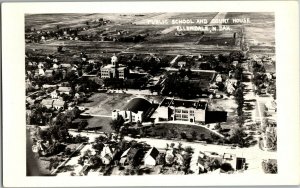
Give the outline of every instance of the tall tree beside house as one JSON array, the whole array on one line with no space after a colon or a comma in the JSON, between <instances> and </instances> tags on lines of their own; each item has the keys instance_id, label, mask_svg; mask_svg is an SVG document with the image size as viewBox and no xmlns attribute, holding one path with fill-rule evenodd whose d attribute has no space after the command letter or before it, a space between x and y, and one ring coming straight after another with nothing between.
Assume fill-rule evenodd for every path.
<instances>
[{"instance_id":1,"label":"tall tree beside house","mask_svg":"<svg viewBox=\"0 0 300 188\"><path fill-rule=\"evenodd\" d=\"M238 80L242 80L242 78L243 68L239 66L237 68L236 66L235 73L235 78Z\"/></svg>"},{"instance_id":2,"label":"tall tree beside house","mask_svg":"<svg viewBox=\"0 0 300 188\"><path fill-rule=\"evenodd\" d=\"M92 148L93 146L93 150L94 148L99 154L101 152L104 147L104 144L101 142L95 142L97 143L93 144Z\"/></svg>"},{"instance_id":3,"label":"tall tree beside house","mask_svg":"<svg viewBox=\"0 0 300 188\"><path fill-rule=\"evenodd\" d=\"M231 143L237 144L241 147L244 147L245 146L245 142L244 137L245 137L245 133L243 128L239 128L237 129L236 129L230 139Z\"/></svg>"},{"instance_id":4,"label":"tall tree beside house","mask_svg":"<svg viewBox=\"0 0 300 188\"><path fill-rule=\"evenodd\" d=\"M110 124L112 129L116 132L118 133L120 129L120 127L124 124L124 120L122 116L118 116L117 118L118 119L112 120Z\"/></svg>"},{"instance_id":5,"label":"tall tree beside house","mask_svg":"<svg viewBox=\"0 0 300 188\"><path fill-rule=\"evenodd\" d=\"M99 167L102 163L101 158L99 156L95 155L94 155L90 157L91 168L93 168L94 169Z\"/></svg>"}]
</instances>

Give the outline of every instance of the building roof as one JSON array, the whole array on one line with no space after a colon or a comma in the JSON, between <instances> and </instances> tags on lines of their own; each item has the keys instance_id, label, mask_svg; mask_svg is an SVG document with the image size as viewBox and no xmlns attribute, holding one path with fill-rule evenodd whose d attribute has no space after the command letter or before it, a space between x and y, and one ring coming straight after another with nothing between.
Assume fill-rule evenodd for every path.
<instances>
[{"instance_id":1,"label":"building roof","mask_svg":"<svg viewBox=\"0 0 300 188\"><path fill-rule=\"evenodd\" d=\"M276 110L277 105L276 102L277 101L271 100L273 101L269 101L266 103L265 104L266 107L271 110Z\"/></svg>"},{"instance_id":2,"label":"building roof","mask_svg":"<svg viewBox=\"0 0 300 188\"><path fill-rule=\"evenodd\" d=\"M67 68L72 67L72 65L67 63L64 63L60 64L60 67L63 68Z\"/></svg>"},{"instance_id":3,"label":"building roof","mask_svg":"<svg viewBox=\"0 0 300 188\"><path fill-rule=\"evenodd\" d=\"M109 155L111 158L113 155L113 153L115 150L116 149L108 145L107 145L105 146L104 147L101 153L101 156L104 157L107 155Z\"/></svg>"},{"instance_id":4,"label":"building roof","mask_svg":"<svg viewBox=\"0 0 300 188\"><path fill-rule=\"evenodd\" d=\"M207 106L207 102L205 101L186 100L178 99L166 98L161 102L160 106L170 107L168 106L181 107L190 108L201 109L205 110Z\"/></svg>"},{"instance_id":5,"label":"building roof","mask_svg":"<svg viewBox=\"0 0 300 188\"><path fill-rule=\"evenodd\" d=\"M51 107L53 102L53 106L64 106L64 103L66 102L59 100L45 99L44 98L41 102L42 105L47 106L51 105Z\"/></svg>"},{"instance_id":6,"label":"building roof","mask_svg":"<svg viewBox=\"0 0 300 188\"><path fill-rule=\"evenodd\" d=\"M152 105L148 100L141 98L135 98L131 100L130 100L123 109L125 111L131 111L135 113L137 113L139 111L147 112L152 106Z\"/></svg>"},{"instance_id":7,"label":"building roof","mask_svg":"<svg viewBox=\"0 0 300 188\"><path fill-rule=\"evenodd\" d=\"M223 159L225 159L229 160L227 159L231 160L237 157L236 156L235 154L225 153L224 152Z\"/></svg>"},{"instance_id":8,"label":"building roof","mask_svg":"<svg viewBox=\"0 0 300 188\"><path fill-rule=\"evenodd\" d=\"M61 92L70 92L71 88L72 87L60 87L57 89Z\"/></svg>"},{"instance_id":9,"label":"building roof","mask_svg":"<svg viewBox=\"0 0 300 188\"><path fill-rule=\"evenodd\" d=\"M146 153L145 158L146 158L150 156L154 159L157 159L155 158L159 155L159 151L154 147L153 147Z\"/></svg>"},{"instance_id":10,"label":"building roof","mask_svg":"<svg viewBox=\"0 0 300 188\"><path fill-rule=\"evenodd\" d=\"M135 148L131 148L133 147L129 148L122 154L121 158L127 157L126 158L129 156L133 158L134 158L139 151L139 149Z\"/></svg>"}]
</instances>

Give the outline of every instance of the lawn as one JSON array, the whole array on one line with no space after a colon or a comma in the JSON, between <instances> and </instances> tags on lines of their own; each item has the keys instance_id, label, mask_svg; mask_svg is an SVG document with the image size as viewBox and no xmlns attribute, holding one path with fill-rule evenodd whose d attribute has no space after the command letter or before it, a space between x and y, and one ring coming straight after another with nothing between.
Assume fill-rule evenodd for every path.
<instances>
[{"instance_id":1,"label":"lawn","mask_svg":"<svg viewBox=\"0 0 300 188\"><path fill-rule=\"evenodd\" d=\"M133 95L129 94L113 94L101 93L97 93L93 95L88 99L90 101L87 103L83 103L79 105L82 106L89 108L88 109L86 112L91 114L106 115L110 116L112 111L115 109L122 109L131 98L133 98Z\"/></svg>"},{"instance_id":2,"label":"lawn","mask_svg":"<svg viewBox=\"0 0 300 188\"><path fill-rule=\"evenodd\" d=\"M88 121L88 126L84 129L96 129L102 132L106 132L108 133L113 132L113 131L110 126L111 118L109 117L91 117L87 119L83 119Z\"/></svg>"},{"instance_id":3,"label":"lawn","mask_svg":"<svg viewBox=\"0 0 300 188\"><path fill-rule=\"evenodd\" d=\"M160 136L163 138L182 138L181 133L185 133L187 139L191 139L192 137L192 133L194 130L197 134L196 139L199 140L208 139L212 139L212 134L214 134L214 133L207 129L200 126L194 125L175 124L165 123L159 123L161 124L157 124L147 133L151 136Z\"/></svg>"}]
</instances>

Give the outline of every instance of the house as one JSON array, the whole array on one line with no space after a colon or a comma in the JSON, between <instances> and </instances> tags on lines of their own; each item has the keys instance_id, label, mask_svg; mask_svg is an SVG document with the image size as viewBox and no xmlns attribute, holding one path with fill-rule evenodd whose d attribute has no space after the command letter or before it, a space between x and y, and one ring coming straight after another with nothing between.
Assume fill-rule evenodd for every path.
<instances>
[{"instance_id":1,"label":"house","mask_svg":"<svg viewBox=\"0 0 300 188\"><path fill-rule=\"evenodd\" d=\"M56 88L56 85L47 84L43 84L42 87L43 89Z\"/></svg>"},{"instance_id":2,"label":"house","mask_svg":"<svg viewBox=\"0 0 300 188\"><path fill-rule=\"evenodd\" d=\"M235 169L236 171L237 163L237 158L235 154L224 153L222 161L222 164L226 163L230 164L234 171Z\"/></svg>"},{"instance_id":3,"label":"house","mask_svg":"<svg viewBox=\"0 0 300 188\"><path fill-rule=\"evenodd\" d=\"M63 63L58 66L63 69L68 69L72 67L72 65L68 63Z\"/></svg>"},{"instance_id":4,"label":"house","mask_svg":"<svg viewBox=\"0 0 300 188\"><path fill-rule=\"evenodd\" d=\"M186 62L184 61L179 61L178 64L179 67L185 67L186 66Z\"/></svg>"},{"instance_id":5,"label":"house","mask_svg":"<svg viewBox=\"0 0 300 188\"><path fill-rule=\"evenodd\" d=\"M54 91L50 93L52 99L58 99L59 97L59 91L58 90L54 90Z\"/></svg>"},{"instance_id":6,"label":"house","mask_svg":"<svg viewBox=\"0 0 300 188\"><path fill-rule=\"evenodd\" d=\"M140 155L142 152L142 150L137 148L132 148L132 147L128 149L121 155L121 158L119 162L122 166L124 166L133 162L137 162L138 158L139 160Z\"/></svg>"},{"instance_id":7,"label":"house","mask_svg":"<svg viewBox=\"0 0 300 188\"><path fill-rule=\"evenodd\" d=\"M107 144L106 143L100 154L101 158L103 164L110 164L117 152L117 149L115 147L111 146L110 146Z\"/></svg>"},{"instance_id":8,"label":"house","mask_svg":"<svg viewBox=\"0 0 300 188\"><path fill-rule=\"evenodd\" d=\"M234 61L233 60L232 65L236 67L238 63L238 61Z\"/></svg>"},{"instance_id":9,"label":"house","mask_svg":"<svg viewBox=\"0 0 300 188\"><path fill-rule=\"evenodd\" d=\"M232 94L235 90L234 83L232 83L228 78L225 82L225 86L227 93Z\"/></svg>"},{"instance_id":10,"label":"house","mask_svg":"<svg viewBox=\"0 0 300 188\"><path fill-rule=\"evenodd\" d=\"M207 101L202 101L188 100L169 98L165 98L160 104L156 111L157 113L157 117L156 121L186 121L194 123L195 122L205 122L205 116L208 104L207 105Z\"/></svg>"},{"instance_id":11,"label":"house","mask_svg":"<svg viewBox=\"0 0 300 188\"><path fill-rule=\"evenodd\" d=\"M275 113L277 110L277 105L275 100L272 100L265 103L265 108L267 112Z\"/></svg>"},{"instance_id":12,"label":"house","mask_svg":"<svg viewBox=\"0 0 300 188\"><path fill-rule=\"evenodd\" d=\"M230 78L231 78L235 76L234 70L230 70L228 75L229 77Z\"/></svg>"},{"instance_id":13,"label":"house","mask_svg":"<svg viewBox=\"0 0 300 188\"><path fill-rule=\"evenodd\" d=\"M59 67L55 62L52 67L52 69L57 70Z\"/></svg>"},{"instance_id":14,"label":"house","mask_svg":"<svg viewBox=\"0 0 300 188\"><path fill-rule=\"evenodd\" d=\"M144 161L144 165L147 166L155 166L156 164L156 159L159 154L159 151L154 147L153 147L145 154Z\"/></svg>"},{"instance_id":15,"label":"house","mask_svg":"<svg viewBox=\"0 0 300 188\"><path fill-rule=\"evenodd\" d=\"M148 100L141 98L135 98L131 100L130 100L125 107L124 106L122 110L116 110L112 111L112 118L113 120L118 118L120 115L125 121L132 122L142 122L148 118L151 114L152 105Z\"/></svg>"},{"instance_id":16,"label":"house","mask_svg":"<svg viewBox=\"0 0 300 188\"><path fill-rule=\"evenodd\" d=\"M44 76L45 74L44 70L41 68L39 68L38 71L38 75L40 76Z\"/></svg>"},{"instance_id":17,"label":"house","mask_svg":"<svg viewBox=\"0 0 300 188\"><path fill-rule=\"evenodd\" d=\"M44 98L41 102L42 105L48 108L52 108L52 107L58 110L58 109L63 108L64 108L64 107L66 103L65 101L59 100L45 99Z\"/></svg>"},{"instance_id":18,"label":"house","mask_svg":"<svg viewBox=\"0 0 300 188\"><path fill-rule=\"evenodd\" d=\"M211 152L200 152L200 153L197 160L191 166L191 170L192 170L198 174L201 173L205 173L209 172L214 171L219 168L222 162L222 156L218 155L219 154L214 154Z\"/></svg>"},{"instance_id":19,"label":"house","mask_svg":"<svg viewBox=\"0 0 300 188\"><path fill-rule=\"evenodd\" d=\"M53 76L54 72L55 71L49 69L45 71L45 76L48 77L48 78Z\"/></svg>"},{"instance_id":20,"label":"house","mask_svg":"<svg viewBox=\"0 0 300 188\"><path fill-rule=\"evenodd\" d=\"M230 164L234 171L235 170L240 170L244 168L244 165L246 161L245 158L236 157L236 155L235 154L225 153L224 153L222 161L222 164L226 163Z\"/></svg>"},{"instance_id":21,"label":"house","mask_svg":"<svg viewBox=\"0 0 300 188\"><path fill-rule=\"evenodd\" d=\"M62 86L58 88L58 90L60 93L64 93L68 95L69 95L72 89L70 88L72 87L64 87Z\"/></svg>"},{"instance_id":22,"label":"house","mask_svg":"<svg viewBox=\"0 0 300 188\"><path fill-rule=\"evenodd\" d=\"M216 82L222 82L222 76L219 74L217 74L216 78Z\"/></svg>"}]
</instances>

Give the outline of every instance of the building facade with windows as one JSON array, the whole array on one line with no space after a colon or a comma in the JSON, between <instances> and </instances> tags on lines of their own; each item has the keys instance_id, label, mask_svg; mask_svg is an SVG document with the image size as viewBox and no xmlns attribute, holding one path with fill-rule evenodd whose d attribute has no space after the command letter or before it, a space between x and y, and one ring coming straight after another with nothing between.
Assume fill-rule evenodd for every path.
<instances>
[{"instance_id":1,"label":"building facade with windows","mask_svg":"<svg viewBox=\"0 0 300 188\"><path fill-rule=\"evenodd\" d=\"M187 121L192 123L197 122L205 122L205 113L207 109L207 101L202 101L186 100L169 98L165 98L160 104L158 108L157 109L157 115L158 121Z\"/></svg>"},{"instance_id":2,"label":"building facade with windows","mask_svg":"<svg viewBox=\"0 0 300 188\"><path fill-rule=\"evenodd\" d=\"M127 67L118 64L118 58L116 56L112 56L111 60L111 64L105 66L101 68L101 78L117 78L124 79L128 77L129 71Z\"/></svg>"}]
</instances>

